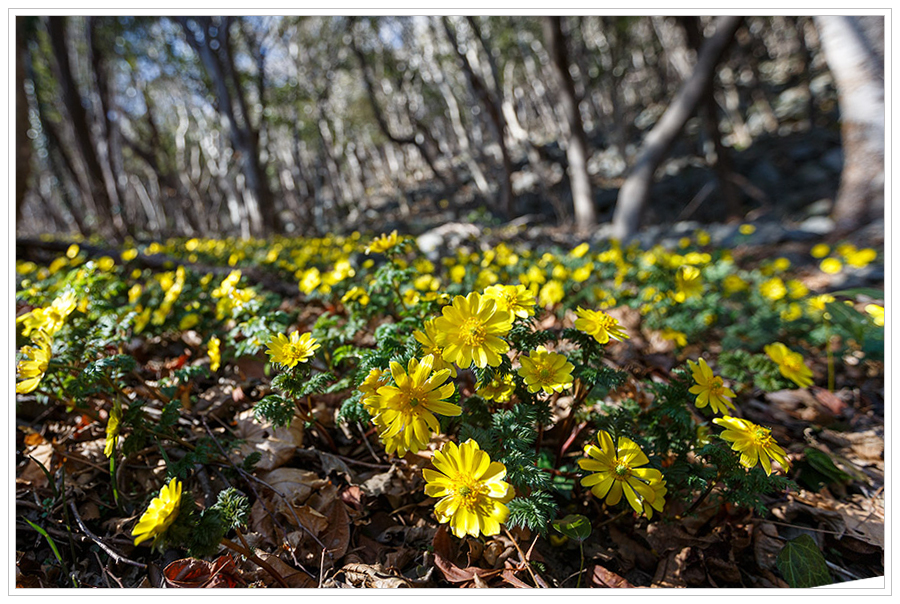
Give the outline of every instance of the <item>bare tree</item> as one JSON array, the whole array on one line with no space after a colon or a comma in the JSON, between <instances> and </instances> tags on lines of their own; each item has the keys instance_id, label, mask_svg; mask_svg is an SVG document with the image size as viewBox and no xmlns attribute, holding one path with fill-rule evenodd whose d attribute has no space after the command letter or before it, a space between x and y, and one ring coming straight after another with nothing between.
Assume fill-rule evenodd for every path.
<instances>
[{"instance_id":1,"label":"bare tree","mask_svg":"<svg viewBox=\"0 0 900 604\"><path fill-rule=\"evenodd\" d=\"M216 23L212 17L176 17L176 21L183 27L186 41L199 56L213 86L218 103L218 109L228 126L234 148L240 155L243 165L243 173L249 196L244 196L253 235L281 232L281 222L275 207L275 199L269 184L260 151L260 129L258 124L254 124L249 111L243 84L236 70L230 36L232 17L226 16ZM261 106L263 99L261 95L259 101Z\"/></svg>"},{"instance_id":2,"label":"bare tree","mask_svg":"<svg viewBox=\"0 0 900 604\"><path fill-rule=\"evenodd\" d=\"M619 191L613 219L613 236L623 241L632 238L637 231L642 211L648 198L655 171L663 160L687 121L694 113L704 96L717 64L733 37L742 20L740 16L722 16L717 18L715 34L703 42L693 73L683 84L663 115L645 138L634 167Z\"/></svg>"},{"instance_id":3,"label":"bare tree","mask_svg":"<svg viewBox=\"0 0 900 604\"><path fill-rule=\"evenodd\" d=\"M884 140L885 132L884 81L884 19L880 16L831 16L815 18L827 63L834 77L838 89L844 162L838 194L833 213L838 232L844 233L859 227L867 221L883 214L884 200Z\"/></svg>"},{"instance_id":4,"label":"bare tree","mask_svg":"<svg viewBox=\"0 0 900 604\"><path fill-rule=\"evenodd\" d=\"M467 54L462 50L455 30L447 17L443 17L442 22L445 32L474 93L489 116L489 122L492 126L500 148L503 167L501 186L500 208L510 219L514 212L514 199L511 176L513 171L512 162L506 143L506 124L502 109L502 103L499 96L499 91L491 90L483 79L475 70ZM480 40L480 32L476 29L475 34ZM486 47L486 42L481 38L482 45Z\"/></svg>"},{"instance_id":5,"label":"bare tree","mask_svg":"<svg viewBox=\"0 0 900 604\"><path fill-rule=\"evenodd\" d=\"M587 165L588 153L587 142L573 80L569 68L569 61L565 37L562 30L561 17L545 17L543 23L545 37L559 83L559 98L563 106L568 129L569 137L566 143L566 153L568 161L568 173L572 194L576 227L583 232L592 229L596 224L596 216Z\"/></svg>"},{"instance_id":6,"label":"bare tree","mask_svg":"<svg viewBox=\"0 0 900 604\"><path fill-rule=\"evenodd\" d=\"M111 227L110 235L119 238L124 235L125 227L115 185L111 182L110 175L103 167L90 131L90 118L82 102L81 96L71 69L68 51L66 17L49 17L47 22L50 41L56 60L56 71L63 100L74 134L75 140L85 166L87 179L87 188L97 208L101 225Z\"/></svg>"},{"instance_id":7,"label":"bare tree","mask_svg":"<svg viewBox=\"0 0 900 604\"><path fill-rule=\"evenodd\" d=\"M32 146L27 134L29 123L27 97L25 87L25 56L27 51L26 44L26 17L16 15L16 77L15 81L16 95L16 211L17 220L21 212L21 208L24 200L31 168L31 152Z\"/></svg>"}]
</instances>

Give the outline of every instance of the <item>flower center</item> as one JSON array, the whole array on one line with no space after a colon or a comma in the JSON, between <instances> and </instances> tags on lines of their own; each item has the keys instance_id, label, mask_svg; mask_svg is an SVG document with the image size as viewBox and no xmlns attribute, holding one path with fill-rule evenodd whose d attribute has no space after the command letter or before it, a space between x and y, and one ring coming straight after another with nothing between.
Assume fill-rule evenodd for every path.
<instances>
[{"instance_id":1,"label":"flower center","mask_svg":"<svg viewBox=\"0 0 900 604\"><path fill-rule=\"evenodd\" d=\"M478 504L479 497L481 492L481 486L478 482L473 480L471 476L463 475L458 475L455 482L460 485L456 490L456 494L460 500L460 506L470 509L475 508Z\"/></svg>"},{"instance_id":2,"label":"flower center","mask_svg":"<svg viewBox=\"0 0 900 604\"><path fill-rule=\"evenodd\" d=\"M625 463L620 461L616 465L614 469L617 479L622 480L626 479L630 474L630 467Z\"/></svg>"},{"instance_id":3,"label":"flower center","mask_svg":"<svg viewBox=\"0 0 900 604\"><path fill-rule=\"evenodd\" d=\"M304 353L304 348L302 344L296 343L289 343L285 348L285 356L293 360L298 360L302 357Z\"/></svg>"},{"instance_id":4,"label":"flower center","mask_svg":"<svg viewBox=\"0 0 900 604\"><path fill-rule=\"evenodd\" d=\"M709 382L709 389L711 393L717 395L721 395L724 389L723 379L718 376L714 376Z\"/></svg>"},{"instance_id":5,"label":"flower center","mask_svg":"<svg viewBox=\"0 0 900 604\"><path fill-rule=\"evenodd\" d=\"M757 427L753 434L753 439L755 443L759 446L765 446L769 445L772 441L770 430L762 427Z\"/></svg>"},{"instance_id":6,"label":"flower center","mask_svg":"<svg viewBox=\"0 0 900 604\"><path fill-rule=\"evenodd\" d=\"M466 320L462 325L460 331L460 336L463 343L469 346L478 346L482 345L485 339L485 328L483 323L478 319L473 317Z\"/></svg>"}]
</instances>

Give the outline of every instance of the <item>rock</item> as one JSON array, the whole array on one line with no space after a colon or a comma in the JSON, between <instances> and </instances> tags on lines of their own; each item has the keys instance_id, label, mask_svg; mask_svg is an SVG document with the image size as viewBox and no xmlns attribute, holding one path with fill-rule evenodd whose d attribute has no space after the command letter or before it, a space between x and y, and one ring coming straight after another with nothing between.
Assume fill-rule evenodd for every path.
<instances>
[{"instance_id":1,"label":"rock","mask_svg":"<svg viewBox=\"0 0 900 604\"><path fill-rule=\"evenodd\" d=\"M826 235L832 232L835 228L835 224L833 220L827 216L817 215L819 216L812 216L803 221L798 227L799 231L810 233L817 235Z\"/></svg>"},{"instance_id":2,"label":"rock","mask_svg":"<svg viewBox=\"0 0 900 604\"><path fill-rule=\"evenodd\" d=\"M482 232L478 226L468 223L451 222L425 232L416 239L417 246L432 262L440 259L442 247L445 252L451 251L468 239L476 239L480 237Z\"/></svg>"},{"instance_id":3,"label":"rock","mask_svg":"<svg viewBox=\"0 0 900 604\"><path fill-rule=\"evenodd\" d=\"M804 212L809 216L826 216L830 214L833 206L833 200L829 198L823 198L807 206Z\"/></svg>"}]
</instances>

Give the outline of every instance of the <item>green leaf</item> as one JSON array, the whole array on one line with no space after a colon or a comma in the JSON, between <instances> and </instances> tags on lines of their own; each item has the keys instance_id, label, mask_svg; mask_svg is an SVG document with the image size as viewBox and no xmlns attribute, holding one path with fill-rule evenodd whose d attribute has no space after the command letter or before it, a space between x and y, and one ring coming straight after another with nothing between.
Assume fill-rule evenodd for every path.
<instances>
[{"instance_id":1,"label":"green leaf","mask_svg":"<svg viewBox=\"0 0 900 604\"><path fill-rule=\"evenodd\" d=\"M575 514L570 514L563 518L552 523L553 527L562 534L572 539L582 542L586 540L590 535L592 531L592 527L589 519L583 515Z\"/></svg>"},{"instance_id":2,"label":"green leaf","mask_svg":"<svg viewBox=\"0 0 900 604\"><path fill-rule=\"evenodd\" d=\"M831 583L833 580L829 572L823 555L812 538L805 533L788 542L779 554L776 561L777 566L783 577L792 588L809 588Z\"/></svg>"},{"instance_id":3,"label":"green leaf","mask_svg":"<svg viewBox=\"0 0 900 604\"><path fill-rule=\"evenodd\" d=\"M835 466L830 456L822 451L808 447L804 451L805 457L810 466L823 475L832 483L848 483L852 481L852 477Z\"/></svg>"},{"instance_id":4,"label":"green leaf","mask_svg":"<svg viewBox=\"0 0 900 604\"><path fill-rule=\"evenodd\" d=\"M850 297L865 296L877 300L883 300L885 295L885 291L872 288L854 288L832 292L831 295L836 296Z\"/></svg>"}]
</instances>

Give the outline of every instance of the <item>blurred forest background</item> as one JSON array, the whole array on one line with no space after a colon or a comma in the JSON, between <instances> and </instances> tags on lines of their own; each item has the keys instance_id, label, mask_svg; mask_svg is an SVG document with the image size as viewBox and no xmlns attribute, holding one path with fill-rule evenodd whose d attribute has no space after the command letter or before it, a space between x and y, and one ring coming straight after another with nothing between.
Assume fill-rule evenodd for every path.
<instances>
[{"instance_id":1,"label":"blurred forest background","mask_svg":"<svg viewBox=\"0 0 900 604\"><path fill-rule=\"evenodd\" d=\"M629 237L643 224L690 219L712 221L768 215L783 221L827 217L838 230L854 229L883 213L884 95L884 21L882 17L511 17L240 17L28 17L17 17L17 237L74 233L120 241L127 237L315 235L356 230L381 232L399 224L412 233L452 220L549 224L574 231Z\"/></svg>"}]
</instances>

